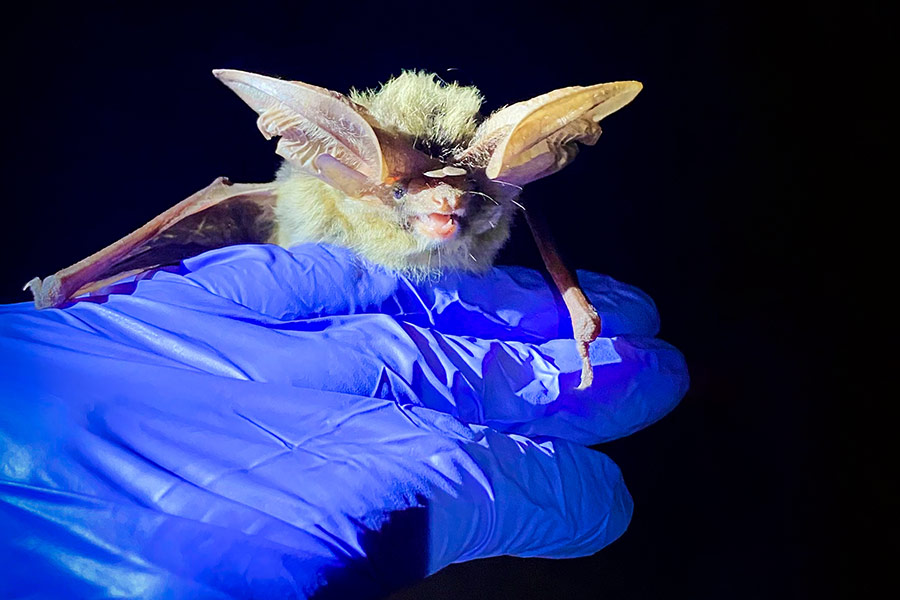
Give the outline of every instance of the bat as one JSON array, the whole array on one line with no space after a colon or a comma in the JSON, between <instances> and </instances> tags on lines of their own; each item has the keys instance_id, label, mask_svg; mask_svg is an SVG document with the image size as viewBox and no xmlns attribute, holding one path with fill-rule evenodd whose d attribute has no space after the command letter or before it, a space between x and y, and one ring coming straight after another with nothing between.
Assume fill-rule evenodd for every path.
<instances>
[{"instance_id":1,"label":"bat","mask_svg":"<svg viewBox=\"0 0 900 600\"><path fill-rule=\"evenodd\" d=\"M451 269L479 272L489 269L509 235L524 185L563 169L578 154L578 144L594 145L602 132L598 121L629 103L643 88L638 81L624 81L562 88L500 109L484 119L480 113L483 98L478 88L445 82L435 74L409 70L372 90L352 91L347 95L305 83L228 69L212 73L256 112L259 131L268 139L279 137L276 151L284 160L273 182L262 184L234 184L221 177L112 245L44 279L34 278L27 285L38 308L63 306L76 296L95 291L116 280L193 256L206 250L238 243L274 243L286 247L306 242L335 244L351 249L366 258L418 280ZM600 319L559 257L541 220L525 215L545 263L568 308L583 365L579 389L590 385L593 373L588 357L588 344L600 334Z\"/></svg>"}]
</instances>

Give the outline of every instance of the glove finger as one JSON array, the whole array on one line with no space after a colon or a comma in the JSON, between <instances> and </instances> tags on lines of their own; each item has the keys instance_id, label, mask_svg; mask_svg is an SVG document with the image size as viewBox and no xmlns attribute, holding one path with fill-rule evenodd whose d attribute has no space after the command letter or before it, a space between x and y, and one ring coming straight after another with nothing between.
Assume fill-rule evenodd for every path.
<instances>
[{"instance_id":1,"label":"glove finger","mask_svg":"<svg viewBox=\"0 0 900 600\"><path fill-rule=\"evenodd\" d=\"M449 273L436 280L414 281L367 261L341 247L307 243L288 250L272 245L237 245L210 251L184 261L180 267L139 277L139 281L111 286L92 295L92 302L108 300L108 295L139 290L141 296L202 308L223 298L260 314L261 321L298 319L379 311L418 325L434 327L447 333L517 341L540 341L572 335L565 306L537 271L516 267L498 267L485 274ZM658 315L652 300L641 291L609 277L588 272L578 272L582 286L601 316L605 338L625 334L653 336L659 329Z\"/></svg>"},{"instance_id":2,"label":"glove finger","mask_svg":"<svg viewBox=\"0 0 900 600\"><path fill-rule=\"evenodd\" d=\"M688 389L689 377L683 356L672 346L660 340L636 336L598 339L589 346L594 373L593 386L578 391L582 361L573 340L552 340L543 344L532 344L460 337L406 325L404 329L417 349L415 362L407 367L404 360L393 360L394 353L379 354L387 369L379 391L383 396L387 390L397 401L417 403L455 416L465 422L486 424L500 431L531 436L553 436L587 446L618 438L650 425L675 408Z\"/></svg>"},{"instance_id":3,"label":"glove finger","mask_svg":"<svg viewBox=\"0 0 900 600\"><path fill-rule=\"evenodd\" d=\"M499 433L492 429L473 425L468 428L477 435L462 446L467 462L453 464L445 459L439 465L452 484L432 497L429 506L429 574L451 563L501 555L555 558L569 558L593 554L619 537L628 527L634 506L618 468L607 456L579 445L560 440L537 442L524 437Z\"/></svg>"},{"instance_id":4,"label":"glove finger","mask_svg":"<svg viewBox=\"0 0 900 600\"><path fill-rule=\"evenodd\" d=\"M497 267L484 274L448 273L436 281L414 282L401 278L396 294L398 312L392 312L390 306L385 305L385 311L422 327L432 327L444 333L525 342L543 341L572 335L570 316L559 295L537 271L519 267ZM602 336L607 337L628 334L654 337L659 329L658 313L652 300L638 289L605 276L582 271L577 274L584 291L597 310L602 322Z\"/></svg>"},{"instance_id":5,"label":"glove finger","mask_svg":"<svg viewBox=\"0 0 900 600\"><path fill-rule=\"evenodd\" d=\"M485 274L449 273L436 280L415 281L367 261L342 247L304 243L288 251L275 246L234 246L205 253L184 262L187 279L207 291L269 316L284 320L379 311L421 326L432 326L446 333L518 341L541 341L570 335L571 327L565 307L539 272L519 267L498 267ZM585 292L601 316L605 338L625 334L655 336L659 327L658 313L651 299L638 289L605 276L583 271L578 274Z\"/></svg>"},{"instance_id":6,"label":"glove finger","mask_svg":"<svg viewBox=\"0 0 900 600\"><path fill-rule=\"evenodd\" d=\"M234 245L206 252L183 261L180 265L152 271L117 283L78 299L78 303L124 302L130 295L202 311L223 311L265 323L323 316L378 311L387 299L392 298L397 284L396 274L362 259L345 248L316 244L304 244L289 251L276 245Z\"/></svg>"},{"instance_id":7,"label":"glove finger","mask_svg":"<svg viewBox=\"0 0 900 600\"><path fill-rule=\"evenodd\" d=\"M236 246L204 254L184 262L190 280L219 296L230 299L257 312L284 320L377 311L381 311L381 305L392 296L397 286L397 276L389 270L364 260L346 248L317 244L302 244L289 251L273 245L253 246Z\"/></svg>"}]
</instances>

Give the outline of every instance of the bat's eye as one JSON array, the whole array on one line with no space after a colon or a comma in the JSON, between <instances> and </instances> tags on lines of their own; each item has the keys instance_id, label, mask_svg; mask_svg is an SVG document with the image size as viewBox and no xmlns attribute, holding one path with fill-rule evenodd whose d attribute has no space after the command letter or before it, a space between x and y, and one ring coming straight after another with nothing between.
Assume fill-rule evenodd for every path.
<instances>
[{"instance_id":1,"label":"bat's eye","mask_svg":"<svg viewBox=\"0 0 900 600\"><path fill-rule=\"evenodd\" d=\"M402 198L406 194L406 190L404 186L397 184L399 185L395 185L392 191L393 198L398 200Z\"/></svg>"}]
</instances>

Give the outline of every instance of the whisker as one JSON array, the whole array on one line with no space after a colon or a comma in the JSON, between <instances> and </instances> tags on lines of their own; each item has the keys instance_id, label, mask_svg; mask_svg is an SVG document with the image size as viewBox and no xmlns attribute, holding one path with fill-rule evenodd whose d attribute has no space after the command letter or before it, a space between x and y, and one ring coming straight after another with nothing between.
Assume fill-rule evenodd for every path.
<instances>
[{"instance_id":1,"label":"whisker","mask_svg":"<svg viewBox=\"0 0 900 600\"><path fill-rule=\"evenodd\" d=\"M470 190L468 193L485 197L492 201L494 204L499 206L499 202L497 201L492 197L484 193L478 191Z\"/></svg>"},{"instance_id":2,"label":"whisker","mask_svg":"<svg viewBox=\"0 0 900 600\"><path fill-rule=\"evenodd\" d=\"M523 211L526 211L525 207L521 204L515 200L509 200Z\"/></svg>"},{"instance_id":3,"label":"whisker","mask_svg":"<svg viewBox=\"0 0 900 600\"><path fill-rule=\"evenodd\" d=\"M493 222L489 220L490 221L488 221L492 229L496 227L496 226Z\"/></svg>"},{"instance_id":4,"label":"whisker","mask_svg":"<svg viewBox=\"0 0 900 600\"><path fill-rule=\"evenodd\" d=\"M523 187L507 182L506 182L499 180L494 180L495 183L498 183L504 185L510 186L523 191Z\"/></svg>"},{"instance_id":5,"label":"whisker","mask_svg":"<svg viewBox=\"0 0 900 600\"><path fill-rule=\"evenodd\" d=\"M473 262L477 263L478 262L476 258L470 253L469 252L469 256L473 261Z\"/></svg>"}]
</instances>

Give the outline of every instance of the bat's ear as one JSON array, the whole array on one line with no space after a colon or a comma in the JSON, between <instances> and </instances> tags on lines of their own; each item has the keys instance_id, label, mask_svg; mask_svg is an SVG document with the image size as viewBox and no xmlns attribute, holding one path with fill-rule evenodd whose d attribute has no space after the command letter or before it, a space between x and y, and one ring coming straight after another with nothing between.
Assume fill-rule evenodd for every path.
<instances>
[{"instance_id":1,"label":"bat's ear","mask_svg":"<svg viewBox=\"0 0 900 600\"><path fill-rule=\"evenodd\" d=\"M237 70L214 70L213 74L259 114L257 125L266 139L281 135L276 152L290 162L323 178L336 187L358 189L362 182L381 183L387 178L388 170L376 133L362 114L363 109L342 94L301 82L287 81ZM324 164L329 168L323 170L319 167Z\"/></svg>"},{"instance_id":2,"label":"bat's ear","mask_svg":"<svg viewBox=\"0 0 900 600\"><path fill-rule=\"evenodd\" d=\"M523 102L514 104L496 112L481 125L473 142L460 159L465 161L466 155L473 157L488 157L485 172L489 178L522 185L554 173L562 168L574 158L578 151L577 142L589 145L595 144L601 133L600 120L629 103L642 90L642 84L635 81L623 81L584 87L578 86L559 89Z\"/></svg>"}]
</instances>

